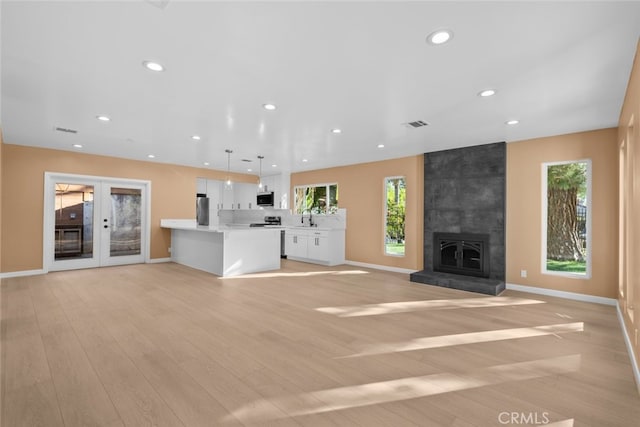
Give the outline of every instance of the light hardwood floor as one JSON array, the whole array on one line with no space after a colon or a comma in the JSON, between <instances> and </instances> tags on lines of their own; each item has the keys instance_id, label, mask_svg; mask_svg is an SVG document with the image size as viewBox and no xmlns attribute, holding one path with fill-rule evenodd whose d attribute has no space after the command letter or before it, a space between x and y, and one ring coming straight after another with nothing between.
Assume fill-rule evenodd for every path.
<instances>
[{"instance_id":1,"label":"light hardwood floor","mask_svg":"<svg viewBox=\"0 0 640 427\"><path fill-rule=\"evenodd\" d=\"M371 426L488 426L545 424L559 426L640 426L640 401L614 308L509 291L497 298L411 283L406 275L344 266L328 268L285 260L279 272L224 279L171 263L142 265L53 273L40 276L5 279L1 282L2 426L240 426L244 425Z\"/></svg>"}]
</instances>

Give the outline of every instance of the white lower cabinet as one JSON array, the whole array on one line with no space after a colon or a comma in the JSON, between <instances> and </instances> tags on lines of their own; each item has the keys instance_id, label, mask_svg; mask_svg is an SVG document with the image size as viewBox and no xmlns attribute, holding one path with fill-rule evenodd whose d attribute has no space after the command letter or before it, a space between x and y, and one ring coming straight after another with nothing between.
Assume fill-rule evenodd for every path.
<instances>
[{"instance_id":1,"label":"white lower cabinet","mask_svg":"<svg viewBox=\"0 0 640 427\"><path fill-rule=\"evenodd\" d=\"M287 257L307 258L308 250L307 244L308 236L304 233L291 233L287 230L285 233L285 246Z\"/></svg>"},{"instance_id":2,"label":"white lower cabinet","mask_svg":"<svg viewBox=\"0 0 640 427\"><path fill-rule=\"evenodd\" d=\"M308 258L318 260L324 261L328 262L330 258L329 247L329 243L328 232L316 232L311 234L308 238L308 244L307 248L308 252Z\"/></svg>"},{"instance_id":3,"label":"white lower cabinet","mask_svg":"<svg viewBox=\"0 0 640 427\"><path fill-rule=\"evenodd\" d=\"M291 227L286 229L285 234L285 250L287 257L296 260L327 265L334 265L343 264L345 260L345 230L321 230L310 228Z\"/></svg>"}]
</instances>

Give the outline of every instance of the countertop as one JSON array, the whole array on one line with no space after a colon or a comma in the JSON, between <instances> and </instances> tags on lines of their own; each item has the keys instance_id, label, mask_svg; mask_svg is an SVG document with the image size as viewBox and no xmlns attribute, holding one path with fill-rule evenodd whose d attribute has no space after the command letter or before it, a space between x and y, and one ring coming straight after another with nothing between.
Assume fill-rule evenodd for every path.
<instances>
[{"instance_id":1,"label":"countertop","mask_svg":"<svg viewBox=\"0 0 640 427\"><path fill-rule=\"evenodd\" d=\"M282 225L270 225L258 227L251 227L250 224L237 223L231 224L223 224L207 226L198 226L195 220L183 219L162 219L160 224L162 228L199 231L208 232L227 232L237 230L252 230L252 231L280 229L291 230L295 231L300 230L323 231L344 230L340 229L325 227L318 227Z\"/></svg>"}]
</instances>

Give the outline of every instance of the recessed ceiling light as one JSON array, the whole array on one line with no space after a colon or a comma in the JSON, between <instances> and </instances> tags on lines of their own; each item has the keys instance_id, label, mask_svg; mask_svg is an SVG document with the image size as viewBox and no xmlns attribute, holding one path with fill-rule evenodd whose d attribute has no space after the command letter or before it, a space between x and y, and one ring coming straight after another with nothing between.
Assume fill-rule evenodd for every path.
<instances>
[{"instance_id":1,"label":"recessed ceiling light","mask_svg":"<svg viewBox=\"0 0 640 427\"><path fill-rule=\"evenodd\" d=\"M302 159L302 162L306 162L304 163L308 162L308 159Z\"/></svg>"},{"instance_id":2,"label":"recessed ceiling light","mask_svg":"<svg viewBox=\"0 0 640 427\"><path fill-rule=\"evenodd\" d=\"M450 30L445 29L441 30L437 30L430 34L427 38L427 42L434 45L438 45L443 44L451 40L453 36L453 32Z\"/></svg>"},{"instance_id":3,"label":"recessed ceiling light","mask_svg":"<svg viewBox=\"0 0 640 427\"><path fill-rule=\"evenodd\" d=\"M379 144L378 143L377 148L384 148L384 144Z\"/></svg>"},{"instance_id":4,"label":"recessed ceiling light","mask_svg":"<svg viewBox=\"0 0 640 427\"><path fill-rule=\"evenodd\" d=\"M275 168L276 167L278 166L275 164L270 165Z\"/></svg>"},{"instance_id":5,"label":"recessed ceiling light","mask_svg":"<svg viewBox=\"0 0 640 427\"><path fill-rule=\"evenodd\" d=\"M252 169L250 168L247 169L248 172L252 172Z\"/></svg>"},{"instance_id":6,"label":"recessed ceiling light","mask_svg":"<svg viewBox=\"0 0 640 427\"><path fill-rule=\"evenodd\" d=\"M194 140L198 141L202 139L201 138L199 135L195 135L191 136L191 139Z\"/></svg>"},{"instance_id":7,"label":"recessed ceiling light","mask_svg":"<svg viewBox=\"0 0 640 427\"><path fill-rule=\"evenodd\" d=\"M152 159L155 158L155 155L151 154L150 153L147 157Z\"/></svg>"},{"instance_id":8,"label":"recessed ceiling light","mask_svg":"<svg viewBox=\"0 0 640 427\"><path fill-rule=\"evenodd\" d=\"M76 148L83 148L83 145L79 144L73 144L73 147Z\"/></svg>"},{"instance_id":9,"label":"recessed ceiling light","mask_svg":"<svg viewBox=\"0 0 640 427\"><path fill-rule=\"evenodd\" d=\"M105 122L109 122L111 120L110 117L103 115L99 115L95 117L97 120Z\"/></svg>"},{"instance_id":10,"label":"recessed ceiling light","mask_svg":"<svg viewBox=\"0 0 640 427\"><path fill-rule=\"evenodd\" d=\"M208 166L211 164L208 162L204 162L203 164L204 166Z\"/></svg>"},{"instance_id":11,"label":"recessed ceiling light","mask_svg":"<svg viewBox=\"0 0 640 427\"><path fill-rule=\"evenodd\" d=\"M271 110L276 110L277 107L273 104L263 104L263 108L266 110L268 110L273 111Z\"/></svg>"},{"instance_id":12,"label":"recessed ceiling light","mask_svg":"<svg viewBox=\"0 0 640 427\"><path fill-rule=\"evenodd\" d=\"M142 63L144 67L151 71L157 72L161 72L165 70L164 66L156 62L150 61L143 61L143 63Z\"/></svg>"},{"instance_id":13,"label":"recessed ceiling light","mask_svg":"<svg viewBox=\"0 0 640 427\"><path fill-rule=\"evenodd\" d=\"M335 129L331 129L331 132L335 134L340 134L342 132L341 129L337 128L333 128Z\"/></svg>"},{"instance_id":14,"label":"recessed ceiling light","mask_svg":"<svg viewBox=\"0 0 640 427\"><path fill-rule=\"evenodd\" d=\"M487 89L478 93L478 96L483 97L489 97L495 95L496 91L493 89Z\"/></svg>"},{"instance_id":15,"label":"recessed ceiling light","mask_svg":"<svg viewBox=\"0 0 640 427\"><path fill-rule=\"evenodd\" d=\"M517 120L513 119L515 120L510 120L506 122L504 122L508 125L515 125L519 123L519 120Z\"/></svg>"}]
</instances>

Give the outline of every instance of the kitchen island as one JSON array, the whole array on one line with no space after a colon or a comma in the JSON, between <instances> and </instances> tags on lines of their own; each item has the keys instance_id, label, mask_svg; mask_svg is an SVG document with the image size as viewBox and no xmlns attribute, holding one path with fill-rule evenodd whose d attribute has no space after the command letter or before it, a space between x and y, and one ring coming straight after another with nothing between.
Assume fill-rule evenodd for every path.
<instances>
[{"instance_id":1,"label":"kitchen island","mask_svg":"<svg viewBox=\"0 0 640 427\"><path fill-rule=\"evenodd\" d=\"M277 227L252 227L240 225L226 226L197 226L195 220L165 219L161 221L161 227L171 229L171 260L177 263L208 272L219 276L226 277L258 272L280 269L280 247L281 229Z\"/></svg>"}]
</instances>

